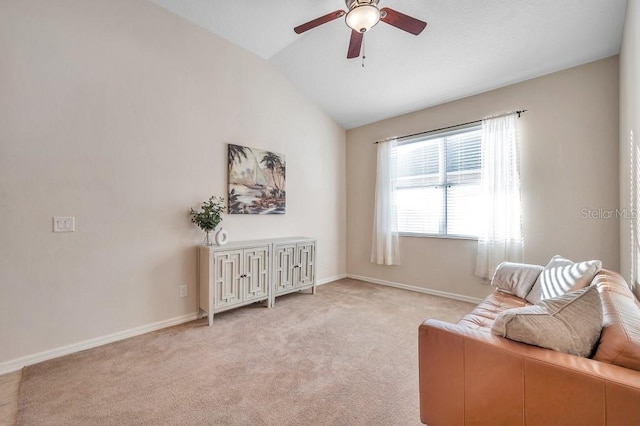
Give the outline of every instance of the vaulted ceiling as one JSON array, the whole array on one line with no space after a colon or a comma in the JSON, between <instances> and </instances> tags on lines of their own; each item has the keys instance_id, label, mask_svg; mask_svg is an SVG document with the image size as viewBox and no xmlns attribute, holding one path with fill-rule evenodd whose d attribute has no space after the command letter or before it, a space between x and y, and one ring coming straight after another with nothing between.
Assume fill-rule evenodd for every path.
<instances>
[{"instance_id":1,"label":"vaulted ceiling","mask_svg":"<svg viewBox=\"0 0 640 426\"><path fill-rule=\"evenodd\" d=\"M428 26L418 37L381 22L365 34L364 59L345 59L351 31L340 18L297 36L292 28L333 11L347 8L342 0L150 0L178 15L260 56L278 68L297 86L346 129L355 127L493 89L606 57L619 53L627 0L380 0L379 7L389 7L427 22Z\"/></svg>"}]
</instances>

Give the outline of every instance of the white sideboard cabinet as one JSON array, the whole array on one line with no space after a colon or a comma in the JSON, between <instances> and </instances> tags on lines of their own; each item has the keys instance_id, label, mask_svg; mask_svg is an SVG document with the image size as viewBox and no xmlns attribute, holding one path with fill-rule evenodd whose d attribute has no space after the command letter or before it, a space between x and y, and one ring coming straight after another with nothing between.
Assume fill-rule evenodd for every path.
<instances>
[{"instance_id":1,"label":"white sideboard cabinet","mask_svg":"<svg viewBox=\"0 0 640 426\"><path fill-rule=\"evenodd\" d=\"M198 299L199 317L208 316L208 324L212 324L214 314L220 312L252 303L266 301L268 307L272 307L277 296L310 288L315 295L315 261L316 243L314 239L303 237L294 237L229 243L223 246L198 246Z\"/></svg>"}]
</instances>

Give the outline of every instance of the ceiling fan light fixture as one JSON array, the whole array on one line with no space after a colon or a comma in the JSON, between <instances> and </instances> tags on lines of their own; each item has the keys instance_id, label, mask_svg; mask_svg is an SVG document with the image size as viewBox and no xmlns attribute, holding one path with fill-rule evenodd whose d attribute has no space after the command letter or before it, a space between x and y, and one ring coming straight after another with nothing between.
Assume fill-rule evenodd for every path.
<instances>
[{"instance_id":1,"label":"ceiling fan light fixture","mask_svg":"<svg viewBox=\"0 0 640 426\"><path fill-rule=\"evenodd\" d=\"M380 10L374 5L365 4L363 5L355 6L348 12L345 19L347 26L356 31L363 33L369 30L378 23L381 17Z\"/></svg>"}]
</instances>

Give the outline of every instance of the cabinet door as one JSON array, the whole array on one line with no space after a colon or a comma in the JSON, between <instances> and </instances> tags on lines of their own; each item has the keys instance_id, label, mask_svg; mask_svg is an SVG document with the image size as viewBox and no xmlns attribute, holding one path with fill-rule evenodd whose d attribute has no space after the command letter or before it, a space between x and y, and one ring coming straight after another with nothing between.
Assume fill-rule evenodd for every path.
<instances>
[{"instance_id":1,"label":"cabinet door","mask_svg":"<svg viewBox=\"0 0 640 426\"><path fill-rule=\"evenodd\" d=\"M268 295L269 269L269 246L261 247L244 250L244 263L243 300L249 300L263 298Z\"/></svg>"},{"instance_id":2,"label":"cabinet door","mask_svg":"<svg viewBox=\"0 0 640 426\"><path fill-rule=\"evenodd\" d=\"M296 249L295 244L287 244L283 245L278 245L274 247L274 288L276 294L286 291L295 287L294 272Z\"/></svg>"},{"instance_id":3,"label":"cabinet door","mask_svg":"<svg viewBox=\"0 0 640 426\"><path fill-rule=\"evenodd\" d=\"M304 286L313 284L315 276L315 245L312 241L308 243L299 243L296 247L296 262L294 276L295 274L294 281L296 282L296 286Z\"/></svg>"},{"instance_id":4,"label":"cabinet door","mask_svg":"<svg viewBox=\"0 0 640 426\"><path fill-rule=\"evenodd\" d=\"M241 292L242 272L242 250L231 250L233 251L216 252L214 255L214 309L236 304L240 302L242 296Z\"/></svg>"}]
</instances>

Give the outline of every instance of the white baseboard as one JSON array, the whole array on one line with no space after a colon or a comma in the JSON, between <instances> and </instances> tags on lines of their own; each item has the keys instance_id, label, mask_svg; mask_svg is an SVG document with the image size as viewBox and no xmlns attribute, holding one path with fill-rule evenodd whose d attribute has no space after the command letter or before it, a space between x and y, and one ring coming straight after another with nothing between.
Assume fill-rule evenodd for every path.
<instances>
[{"instance_id":1,"label":"white baseboard","mask_svg":"<svg viewBox=\"0 0 640 426\"><path fill-rule=\"evenodd\" d=\"M347 274L342 274L336 276L325 278L316 281L316 285L322 285L326 284L342 279L347 278Z\"/></svg>"},{"instance_id":2,"label":"white baseboard","mask_svg":"<svg viewBox=\"0 0 640 426\"><path fill-rule=\"evenodd\" d=\"M476 304L480 303L483 299L446 292L435 290L404 284L381 280L369 277L360 276L351 274L348 274L347 277L350 278L373 283L417 292L432 295L438 296L461 301L468 302Z\"/></svg>"},{"instance_id":3,"label":"white baseboard","mask_svg":"<svg viewBox=\"0 0 640 426\"><path fill-rule=\"evenodd\" d=\"M0 375L5 374L19 370L27 366L62 356L114 342L154 331L188 322L197 319L197 313L193 313L169 319L123 331L65 346L7 361L0 363Z\"/></svg>"},{"instance_id":4,"label":"white baseboard","mask_svg":"<svg viewBox=\"0 0 640 426\"><path fill-rule=\"evenodd\" d=\"M197 312L130 329L68 345L0 363L0 375L16 371L30 365L99 346L169 327L192 321L197 319ZM346 278L350 278L402 289L448 298L478 304L482 299L414 286L350 274L343 274L317 280L316 285L322 285Z\"/></svg>"},{"instance_id":5,"label":"white baseboard","mask_svg":"<svg viewBox=\"0 0 640 426\"><path fill-rule=\"evenodd\" d=\"M18 358L0 363L0 375L5 374L19 370L27 366L84 350L100 346L117 341L154 331L192 321L198 318L197 313L193 313L182 316L146 325L77 343ZM317 281L315 285L321 285L336 281L347 277L347 274L343 274L322 279Z\"/></svg>"}]
</instances>

